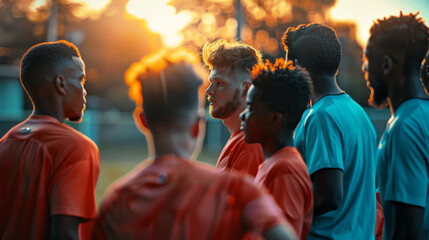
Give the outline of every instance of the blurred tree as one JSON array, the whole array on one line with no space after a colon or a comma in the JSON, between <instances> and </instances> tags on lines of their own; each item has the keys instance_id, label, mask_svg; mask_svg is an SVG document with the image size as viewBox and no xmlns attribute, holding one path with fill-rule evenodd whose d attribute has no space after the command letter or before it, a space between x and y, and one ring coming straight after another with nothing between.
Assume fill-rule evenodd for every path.
<instances>
[{"instance_id":1,"label":"blurred tree","mask_svg":"<svg viewBox=\"0 0 429 240\"><path fill-rule=\"evenodd\" d=\"M102 110L115 109L131 111L134 107L126 94L127 90L123 80L123 74L130 64L139 60L143 55L162 47L160 39L158 35L150 33L144 23L128 16L125 10L126 0L112 0L101 12L95 13L85 8L81 4L68 0L57 0L58 6L58 39L65 39L74 43L78 46L86 64L88 82L86 87L89 95L94 95L98 96L95 101L88 101L88 108L94 108ZM50 7L49 3L34 8L35 0L0 0L0 59L0 64L18 64L23 53L31 46L37 43L46 41L47 29ZM27 98L25 107L31 110L31 105Z\"/></svg>"},{"instance_id":2,"label":"blurred tree","mask_svg":"<svg viewBox=\"0 0 429 240\"><path fill-rule=\"evenodd\" d=\"M369 92L363 79L363 74L360 69L361 63L362 49L356 39L356 24L348 22L338 22L330 18L328 10L336 4L337 0L172 0L168 3L173 6L179 11L187 10L193 12L193 21L182 31L186 44L200 47L208 40L220 37L230 39L236 38L238 28L240 40L252 45L263 52L265 57L271 59L278 57L284 57L285 53L281 41L283 34L288 27L294 27L300 24L315 22L322 23L332 26L336 31L343 48L342 60L339 71L338 79L339 85L362 105L366 105Z\"/></svg>"}]
</instances>

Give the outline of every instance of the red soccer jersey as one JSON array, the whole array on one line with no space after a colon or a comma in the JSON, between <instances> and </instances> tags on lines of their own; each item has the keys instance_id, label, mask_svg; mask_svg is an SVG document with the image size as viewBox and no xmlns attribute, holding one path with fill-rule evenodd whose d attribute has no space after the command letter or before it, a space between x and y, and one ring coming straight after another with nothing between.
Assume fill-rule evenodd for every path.
<instances>
[{"instance_id":1,"label":"red soccer jersey","mask_svg":"<svg viewBox=\"0 0 429 240\"><path fill-rule=\"evenodd\" d=\"M30 118L11 129L0 141L0 239L49 239L50 229L50 216L57 215L65 215L74 216L86 219L93 219L96 215L95 187L99 171L99 154L97 146L87 137L66 125L49 116L31 116Z\"/></svg>"},{"instance_id":2,"label":"red soccer jersey","mask_svg":"<svg viewBox=\"0 0 429 240\"><path fill-rule=\"evenodd\" d=\"M244 133L240 130L232 135L224 147L218 159L216 166L219 169L223 171L232 169L255 176L257 174L259 166L264 160L264 158L261 146L258 144L247 144L244 140Z\"/></svg>"},{"instance_id":3,"label":"red soccer jersey","mask_svg":"<svg viewBox=\"0 0 429 240\"><path fill-rule=\"evenodd\" d=\"M253 231L260 234L272 227L285 222L280 210L270 196L255 185L250 177L229 173L217 172L189 161L172 155L168 155L157 159L145 169L139 168L126 176L111 187L101 205L99 215L95 224L95 239L185 239L189 240L212 239L232 240L241 239L246 232Z\"/></svg>"},{"instance_id":4,"label":"red soccer jersey","mask_svg":"<svg viewBox=\"0 0 429 240\"><path fill-rule=\"evenodd\" d=\"M381 203L380 195L377 191L376 193L377 205L376 217L375 234L375 240L381 240L383 239L384 225L384 217L382 208Z\"/></svg>"},{"instance_id":5,"label":"red soccer jersey","mask_svg":"<svg viewBox=\"0 0 429 240\"><path fill-rule=\"evenodd\" d=\"M313 198L312 183L310 179L306 165L299 152L293 147L285 147L266 160L261 165L255 180L260 185L265 186L272 195L280 207L283 211L284 215L295 231L299 239L306 239L309 230L311 225L313 212Z\"/></svg>"}]
</instances>

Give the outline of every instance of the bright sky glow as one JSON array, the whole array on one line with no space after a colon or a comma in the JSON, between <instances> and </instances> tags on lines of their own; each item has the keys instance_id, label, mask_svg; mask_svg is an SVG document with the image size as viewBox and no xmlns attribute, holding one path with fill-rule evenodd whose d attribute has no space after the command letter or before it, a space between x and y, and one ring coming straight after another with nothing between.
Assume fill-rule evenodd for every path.
<instances>
[{"instance_id":1,"label":"bright sky glow","mask_svg":"<svg viewBox=\"0 0 429 240\"><path fill-rule=\"evenodd\" d=\"M126 9L129 13L137 18L146 20L149 28L154 32L161 34L164 44L168 46L173 47L179 45L183 40L183 36L178 32L181 30L192 20L192 14L187 11L182 11L177 15L175 8L167 5L168 0L130 0L127 5Z\"/></svg>"},{"instance_id":2,"label":"bright sky glow","mask_svg":"<svg viewBox=\"0 0 429 240\"><path fill-rule=\"evenodd\" d=\"M423 18L428 26L429 22L429 0L351 0L338 0L336 5L330 10L331 18L334 20L350 20L355 21L358 25L358 34L357 39L364 47L369 36L369 30L372 25L374 20L382 18L386 16L394 15L398 16L401 9L404 14L420 12L419 16Z\"/></svg>"},{"instance_id":3,"label":"bright sky glow","mask_svg":"<svg viewBox=\"0 0 429 240\"><path fill-rule=\"evenodd\" d=\"M81 7L80 7L73 12L77 17L85 18L86 17L93 17L102 12L106 6L110 3L111 0L69 0L70 3L77 3L81 4ZM38 8L47 4L50 4L51 0L37 0L32 3L31 8L34 12Z\"/></svg>"}]
</instances>

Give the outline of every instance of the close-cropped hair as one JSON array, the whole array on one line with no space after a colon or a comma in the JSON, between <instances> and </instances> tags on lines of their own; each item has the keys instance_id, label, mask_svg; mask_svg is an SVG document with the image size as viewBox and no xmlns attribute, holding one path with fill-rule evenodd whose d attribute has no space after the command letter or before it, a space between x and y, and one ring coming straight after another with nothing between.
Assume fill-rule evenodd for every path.
<instances>
[{"instance_id":1,"label":"close-cropped hair","mask_svg":"<svg viewBox=\"0 0 429 240\"><path fill-rule=\"evenodd\" d=\"M52 71L56 71L57 67L66 62L71 61L73 57L81 58L80 52L74 44L64 40L53 42L46 42L40 43L31 47L23 56L21 61L20 74L20 78L23 85L26 86L29 84L38 84L34 81L40 81L40 77L42 77L48 73Z\"/></svg>"},{"instance_id":2,"label":"close-cropped hair","mask_svg":"<svg viewBox=\"0 0 429 240\"><path fill-rule=\"evenodd\" d=\"M227 66L234 70L237 69L244 71L251 71L253 66L262 62L262 54L257 50L253 47L249 45L239 41L228 41L224 39L217 39L212 41L206 42L202 49L202 55L204 63L211 70L214 68L224 67Z\"/></svg>"},{"instance_id":3,"label":"close-cropped hair","mask_svg":"<svg viewBox=\"0 0 429 240\"><path fill-rule=\"evenodd\" d=\"M423 59L428 48L428 39L429 37L428 28L425 24L422 18L418 18L418 12L415 14L411 13L407 15L403 15L402 10L398 16L391 16L376 20L370 29L370 36L369 40L376 48L380 47L384 49L389 49L397 51L400 50L405 51L405 62L411 62L420 64Z\"/></svg>"},{"instance_id":4,"label":"close-cropped hair","mask_svg":"<svg viewBox=\"0 0 429 240\"><path fill-rule=\"evenodd\" d=\"M274 111L284 114L287 120L285 125L290 129L295 129L300 120L303 113L309 105L312 93L312 86L310 77L307 71L299 66L295 67L290 63L286 63L284 59L280 58L279 57L273 65L269 60L256 66L252 70L252 83L260 94L260 100L265 106Z\"/></svg>"},{"instance_id":5,"label":"close-cropped hair","mask_svg":"<svg viewBox=\"0 0 429 240\"><path fill-rule=\"evenodd\" d=\"M128 92L130 97L136 104L137 108L142 107L143 111L148 122L168 122L175 121L175 117L181 117L189 111L197 109L199 102L199 88L202 83L202 71L199 65L199 57L195 54L183 48L171 50L164 49L156 53L145 56L138 62L131 65L125 73L125 81L129 88Z\"/></svg>"},{"instance_id":6,"label":"close-cropped hair","mask_svg":"<svg viewBox=\"0 0 429 240\"><path fill-rule=\"evenodd\" d=\"M334 30L330 27L322 24L313 23L311 24L302 24L296 27L289 27L284 34L282 38L282 42L287 53L287 59L293 61L298 60L298 64L306 68L309 72L317 74L323 74L336 75L341 59L341 46Z\"/></svg>"}]
</instances>

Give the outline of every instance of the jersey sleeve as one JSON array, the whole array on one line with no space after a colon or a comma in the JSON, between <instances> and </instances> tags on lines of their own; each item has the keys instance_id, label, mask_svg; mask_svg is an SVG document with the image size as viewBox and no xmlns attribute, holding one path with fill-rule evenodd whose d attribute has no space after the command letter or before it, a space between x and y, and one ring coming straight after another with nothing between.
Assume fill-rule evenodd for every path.
<instances>
[{"instance_id":1,"label":"jersey sleeve","mask_svg":"<svg viewBox=\"0 0 429 240\"><path fill-rule=\"evenodd\" d=\"M310 176L319 170L327 168L335 168L344 170L344 166L342 154L342 136L340 123L329 114L325 112L318 111L316 114L309 116L304 127L304 142L303 157L306 162Z\"/></svg>"},{"instance_id":2,"label":"jersey sleeve","mask_svg":"<svg viewBox=\"0 0 429 240\"><path fill-rule=\"evenodd\" d=\"M388 172L386 181L385 192L383 197L385 201L396 201L421 207L427 207L428 185L429 185L428 166L428 155L429 157L428 147L421 144L425 142L423 138L424 134L425 133L418 129L419 123L403 122L402 126L396 126L395 131L390 134L391 140L391 144L389 147L390 157L389 164L387 164Z\"/></svg>"},{"instance_id":3,"label":"jersey sleeve","mask_svg":"<svg viewBox=\"0 0 429 240\"><path fill-rule=\"evenodd\" d=\"M82 141L72 147L67 148L58 163L51 181L50 205L51 211L50 215L68 215L88 219L96 218L96 207L95 188L99 172L99 154L98 149L95 144L91 142Z\"/></svg>"}]
</instances>

